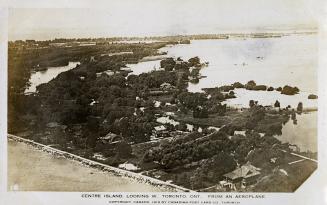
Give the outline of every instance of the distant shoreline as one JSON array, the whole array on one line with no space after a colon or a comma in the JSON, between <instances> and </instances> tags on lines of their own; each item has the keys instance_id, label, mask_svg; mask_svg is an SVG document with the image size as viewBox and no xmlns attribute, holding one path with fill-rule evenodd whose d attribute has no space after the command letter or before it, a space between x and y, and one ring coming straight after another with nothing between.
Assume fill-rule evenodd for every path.
<instances>
[{"instance_id":1,"label":"distant shoreline","mask_svg":"<svg viewBox=\"0 0 327 205\"><path fill-rule=\"evenodd\" d=\"M186 38L194 40L205 39L223 39L226 37L254 37L252 38L263 37L254 35L262 35L266 38L283 36L290 35L310 35L319 33L317 29L310 29L308 30L288 30L286 31L274 30L252 31L254 30L236 31L229 31L218 33L211 34L209 33L196 34L174 35L165 35L143 36L127 36L123 37L115 36L108 36L96 37L92 38L88 37L69 37L55 38L57 37L43 39L37 38L24 38L26 39L18 38L13 38L8 40L9 42L22 41L35 41L39 42L48 41L56 41L60 40L64 42L76 41L81 42L90 42L96 40L107 40L115 42L120 41L135 41L158 40L173 39L177 39Z\"/></svg>"}]
</instances>

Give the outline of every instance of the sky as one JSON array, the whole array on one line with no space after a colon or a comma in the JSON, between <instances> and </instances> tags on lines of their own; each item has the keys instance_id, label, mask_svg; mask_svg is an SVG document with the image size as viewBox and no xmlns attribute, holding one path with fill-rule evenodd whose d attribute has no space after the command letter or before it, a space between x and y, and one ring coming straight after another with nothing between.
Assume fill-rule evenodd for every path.
<instances>
[{"instance_id":1,"label":"sky","mask_svg":"<svg viewBox=\"0 0 327 205\"><path fill-rule=\"evenodd\" d=\"M292 30L317 29L317 21L316 10L318 6L316 0L195 0L146 0L96 1L92 4L82 3L87 1L82 0L77 4L64 5L71 8L59 8L55 5L42 5L49 8L30 8L11 8L9 11L9 40L28 39L44 40L58 38L99 37L128 36L154 36L177 35L211 33L271 31L272 30Z\"/></svg>"}]
</instances>

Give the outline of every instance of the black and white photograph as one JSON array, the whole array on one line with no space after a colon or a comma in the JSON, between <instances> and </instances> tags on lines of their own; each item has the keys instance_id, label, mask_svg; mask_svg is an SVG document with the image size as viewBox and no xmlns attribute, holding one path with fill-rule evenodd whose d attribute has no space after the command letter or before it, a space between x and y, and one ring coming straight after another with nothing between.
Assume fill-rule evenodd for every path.
<instances>
[{"instance_id":1,"label":"black and white photograph","mask_svg":"<svg viewBox=\"0 0 327 205\"><path fill-rule=\"evenodd\" d=\"M7 10L8 18L7 61L6 111L7 177L6 188L8 192L123 192L236 193L292 193L297 191L318 168L318 121L320 97L318 90L318 69L320 60L319 45L320 25L312 9L320 6L313 2L287 0L211 1L149 1L145 0L127 1L111 1L107 2L108 7L32 7L12 7Z\"/></svg>"}]
</instances>

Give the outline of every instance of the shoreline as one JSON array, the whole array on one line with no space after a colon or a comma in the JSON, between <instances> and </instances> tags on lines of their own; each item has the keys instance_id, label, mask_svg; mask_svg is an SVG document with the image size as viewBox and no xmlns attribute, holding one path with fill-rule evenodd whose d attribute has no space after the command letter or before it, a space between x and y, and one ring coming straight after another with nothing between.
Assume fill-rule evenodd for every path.
<instances>
[{"instance_id":1,"label":"shoreline","mask_svg":"<svg viewBox=\"0 0 327 205\"><path fill-rule=\"evenodd\" d=\"M114 175L136 181L136 182L148 184L152 186L155 186L166 189L167 191L180 192L194 192L192 190L172 184L153 178L136 173L126 170L124 170L107 165L94 161L78 156L68 152L63 151L38 143L31 140L25 139L21 137L10 134L7 134L7 139L26 144L36 149L47 153L57 157L63 157L68 160L71 160L82 163L82 165L106 172L114 174Z\"/></svg>"},{"instance_id":2,"label":"shoreline","mask_svg":"<svg viewBox=\"0 0 327 205\"><path fill-rule=\"evenodd\" d=\"M289 80L280 87L257 84L255 76L245 84L234 82L215 87L199 84L201 75L206 75L210 81L210 75L200 72L203 64L198 56L187 59L171 57L164 60L157 60L149 66L150 70L139 68L142 72L129 75L134 70L131 64L142 63L142 59L159 58L158 50L167 44L142 46L135 43L121 48L129 50L144 48L143 52L119 57L98 57L99 52L103 53L103 47L98 47L96 53L86 55L81 64L70 72L62 73L58 78L40 87L39 94L26 99L26 104L35 104L28 112L19 114L19 110L12 115L21 120L26 129L21 129L19 121L13 120L9 128L10 132L32 140L23 140L28 144L51 154L60 156L105 172L155 185L176 190L190 191L182 187L194 190L211 185L221 178L225 172L232 171L239 164L243 164L247 161L264 170L265 175L278 166L291 159L274 147L276 143L287 151L298 150L297 142L290 144L289 138L303 140L298 132L299 137L293 137L297 122L297 114L317 111L317 106L309 99L318 99L317 95L304 92L304 94ZM125 162L138 165L143 174L127 171L116 167ZM149 142L153 138L163 139L162 144L152 143L132 147L131 144ZM198 140L194 138L203 139L213 131L211 125L215 130L222 128L211 140ZM180 146L170 143L165 143L165 138L171 136L178 139ZM97 72L106 72L108 65L112 65L113 74L99 76ZM199 83L198 87L207 87L196 93L192 92L191 85ZM274 136L289 132L293 134L285 137L286 143ZM42 110L44 118L38 118L37 112L40 107L45 107ZM224 158L217 167L214 163L216 157ZM118 143L111 143L120 135L123 140ZM316 158L316 153L308 152L305 156ZM286 132L282 131L286 123L290 124ZM201 169L207 178L197 174ZM160 62L160 71L153 66ZM71 90L73 94L66 94L65 89ZM75 104L82 105L76 109L72 109ZM263 57L254 55L255 59L263 59ZM190 134L178 134L188 130ZM261 152L266 152L267 156L263 158ZM54 150L50 145L59 145ZM206 168L205 163L209 163L210 169ZM167 122L158 118L167 118ZM170 118L176 122L169 123ZM55 164L49 161L48 166ZM261 74L257 69L254 73ZM291 119L294 125L288 123ZM218 167L228 167L224 170ZM309 129L306 124L302 127ZM75 58L82 58L81 54ZM46 129L37 129L41 126ZM210 151L214 149L220 152ZM102 159L94 156L99 155Z\"/></svg>"}]
</instances>

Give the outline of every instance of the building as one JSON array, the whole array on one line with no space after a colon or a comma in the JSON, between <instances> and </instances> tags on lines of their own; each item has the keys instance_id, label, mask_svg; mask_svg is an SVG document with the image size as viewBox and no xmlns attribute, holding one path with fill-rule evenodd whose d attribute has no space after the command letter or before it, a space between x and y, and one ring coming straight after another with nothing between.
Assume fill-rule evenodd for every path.
<instances>
[{"instance_id":1,"label":"building","mask_svg":"<svg viewBox=\"0 0 327 205\"><path fill-rule=\"evenodd\" d=\"M170 90L175 89L175 86L174 86L169 83L165 82L161 84L160 87L162 90Z\"/></svg>"},{"instance_id":2,"label":"building","mask_svg":"<svg viewBox=\"0 0 327 205\"><path fill-rule=\"evenodd\" d=\"M122 137L121 136L110 132L111 133L109 133L105 136L104 137L100 137L100 139L102 142L102 143L106 144L110 143L108 144L112 144L122 141Z\"/></svg>"},{"instance_id":3,"label":"building","mask_svg":"<svg viewBox=\"0 0 327 205\"><path fill-rule=\"evenodd\" d=\"M252 165L248 162L235 170L224 175L225 181L234 185L234 189L238 186L245 187L254 183L255 183L258 177L261 173L260 172L261 169L256 167Z\"/></svg>"}]
</instances>

